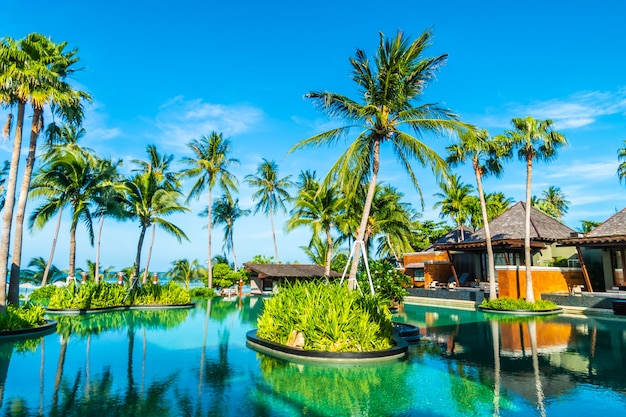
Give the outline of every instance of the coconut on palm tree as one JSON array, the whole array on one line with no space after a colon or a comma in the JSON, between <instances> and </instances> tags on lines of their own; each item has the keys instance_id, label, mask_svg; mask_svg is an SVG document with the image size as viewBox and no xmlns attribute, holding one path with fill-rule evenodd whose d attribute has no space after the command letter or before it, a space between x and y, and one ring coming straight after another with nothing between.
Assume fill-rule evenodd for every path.
<instances>
[{"instance_id":1,"label":"coconut on palm tree","mask_svg":"<svg viewBox=\"0 0 626 417\"><path fill-rule=\"evenodd\" d=\"M354 247L355 255L361 253L379 172L381 153L381 146L388 143L402 166L406 171L421 197L420 187L411 165L411 160L430 167L436 175L445 174L447 165L444 160L422 140L424 134L439 134L465 128L465 124L459 122L456 115L437 104L418 103L422 98L426 86L433 79L447 58L447 54L425 58L424 53L431 43L432 35L428 30L411 42L400 30L394 38L386 39L381 32L378 51L371 61L363 50L357 50L356 55L349 60L352 66L352 77L356 84L360 95L357 100L338 94L325 91L309 92L306 97L312 100L330 116L336 116L346 121L345 125L317 134L294 145L289 152L300 149L334 144L354 130L358 131L356 138L333 166L326 178L326 183L335 178L339 179L345 192L354 189L354 185L366 179L369 184ZM347 284L352 288L356 288L357 261L352 263ZM414 131L417 137L407 132Z\"/></svg>"},{"instance_id":2,"label":"coconut on palm tree","mask_svg":"<svg viewBox=\"0 0 626 417\"><path fill-rule=\"evenodd\" d=\"M244 180L248 185L256 189L251 198L257 202L255 206L254 213L262 212L269 217L271 225L275 256L275 262L279 263L277 244L274 223L274 216L278 211L287 212L285 202L290 201L291 198L287 189L293 185L290 179L290 175L279 179L278 166L275 161L270 161L264 159L257 165L256 175L247 175Z\"/></svg>"},{"instance_id":3,"label":"coconut on palm tree","mask_svg":"<svg viewBox=\"0 0 626 417\"><path fill-rule=\"evenodd\" d=\"M519 159L525 161L527 174L526 183L525 228L525 237L524 241L525 251L526 285L526 300L532 303L535 299L533 291L531 267L532 263L530 245L531 186L533 163L540 160L549 161L555 158L557 149L567 143L565 135L553 130L553 120L537 120L530 116L523 118L512 118L513 130L507 130L501 137L517 150Z\"/></svg>"},{"instance_id":4,"label":"coconut on palm tree","mask_svg":"<svg viewBox=\"0 0 626 417\"><path fill-rule=\"evenodd\" d=\"M447 161L453 166L470 160L475 174L483 226L485 231L488 262L488 278L490 285L489 298L493 299L497 298L496 289L495 262L489 225L489 218L486 200L482 182L482 177L492 174L498 176L502 173L502 159L510 156L510 149L502 143L491 138L486 130L469 129L459 135L459 143L446 147L449 154Z\"/></svg>"},{"instance_id":5,"label":"coconut on palm tree","mask_svg":"<svg viewBox=\"0 0 626 417\"><path fill-rule=\"evenodd\" d=\"M229 195L238 188L238 182L235 176L228 170L239 165L239 160L230 157L231 149L230 140L223 137L223 133L211 132L208 136L204 135L199 139L192 140L187 146L192 150L194 157L185 157L181 160L190 167L181 173L181 177L192 178L197 178L187 198L188 203L192 197L198 198L206 188L207 192L208 224L207 222L208 236L207 253L208 287L212 288L213 284L211 238L212 206L212 192L215 185L219 184L225 194Z\"/></svg>"}]
</instances>

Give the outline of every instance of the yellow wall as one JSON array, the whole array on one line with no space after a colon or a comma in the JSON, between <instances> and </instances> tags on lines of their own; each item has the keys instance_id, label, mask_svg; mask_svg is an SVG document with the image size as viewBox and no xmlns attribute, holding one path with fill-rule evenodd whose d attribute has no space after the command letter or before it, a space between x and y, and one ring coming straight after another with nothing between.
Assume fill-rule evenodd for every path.
<instances>
[{"instance_id":1,"label":"yellow wall","mask_svg":"<svg viewBox=\"0 0 626 417\"><path fill-rule=\"evenodd\" d=\"M585 285L582 270L578 268L536 267L532 267L533 294L536 300L541 299L541 293L562 292L570 292L573 285ZM499 297L521 298L526 298L526 279L524 266L512 266L510 267L496 267L498 279L498 293Z\"/></svg>"}]
</instances>

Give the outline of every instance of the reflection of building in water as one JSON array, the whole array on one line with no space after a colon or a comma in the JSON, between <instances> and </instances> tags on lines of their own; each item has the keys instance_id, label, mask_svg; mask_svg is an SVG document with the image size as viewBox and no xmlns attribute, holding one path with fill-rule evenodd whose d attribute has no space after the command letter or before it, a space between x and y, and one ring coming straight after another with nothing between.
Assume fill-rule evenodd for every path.
<instances>
[{"instance_id":1,"label":"reflection of building in water","mask_svg":"<svg viewBox=\"0 0 626 417\"><path fill-rule=\"evenodd\" d=\"M531 349L528 323L523 322L513 323L506 323L500 322L499 327L501 342L501 347L500 356L522 357L531 355ZM537 343L538 353L545 354L557 352L561 352L566 350L572 333L572 328L570 324L551 322L537 322Z\"/></svg>"}]
</instances>

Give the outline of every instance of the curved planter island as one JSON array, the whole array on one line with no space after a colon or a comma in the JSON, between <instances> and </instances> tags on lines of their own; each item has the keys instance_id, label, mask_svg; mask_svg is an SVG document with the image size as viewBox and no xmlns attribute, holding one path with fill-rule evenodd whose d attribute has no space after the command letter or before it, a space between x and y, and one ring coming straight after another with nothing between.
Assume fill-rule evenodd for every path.
<instances>
[{"instance_id":1,"label":"curved planter island","mask_svg":"<svg viewBox=\"0 0 626 417\"><path fill-rule=\"evenodd\" d=\"M478 310L486 313L503 314L503 315L528 317L535 316L544 316L555 315L559 314L563 312L563 308L559 308L544 310L506 310L490 308L488 307L478 306Z\"/></svg>"},{"instance_id":2,"label":"curved planter island","mask_svg":"<svg viewBox=\"0 0 626 417\"><path fill-rule=\"evenodd\" d=\"M380 351L358 352L334 352L305 350L271 342L257 337L257 329L249 330L246 335L247 346L256 351L262 353L278 358L294 362L306 362L333 363L337 364L346 363L376 362L403 358L407 354L409 343L415 341L418 330L416 326L402 323L398 324L394 323L394 339L395 345L389 349Z\"/></svg>"},{"instance_id":3,"label":"curved planter island","mask_svg":"<svg viewBox=\"0 0 626 417\"><path fill-rule=\"evenodd\" d=\"M78 308L70 309L64 309L46 308L46 313L62 315L81 315L106 312L137 310L153 310L176 309L185 309L192 308L196 305L192 301L192 303L172 305L161 305L157 304L153 305L143 305L121 306L117 306L83 309Z\"/></svg>"},{"instance_id":4,"label":"curved planter island","mask_svg":"<svg viewBox=\"0 0 626 417\"><path fill-rule=\"evenodd\" d=\"M47 323L43 325L31 328L15 330L10 330L0 331L0 340L10 340L32 338L43 336L56 332L57 322L53 320L47 320Z\"/></svg>"}]
</instances>

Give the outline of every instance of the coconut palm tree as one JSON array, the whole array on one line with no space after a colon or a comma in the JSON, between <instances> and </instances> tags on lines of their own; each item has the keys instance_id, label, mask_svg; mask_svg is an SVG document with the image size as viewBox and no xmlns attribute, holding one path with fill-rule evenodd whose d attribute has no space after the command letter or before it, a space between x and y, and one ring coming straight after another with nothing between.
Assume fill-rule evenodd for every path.
<instances>
[{"instance_id":1,"label":"coconut palm tree","mask_svg":"<svg viewBox=\"0 0 626 417\"><path fill-rule=\"evenodd\" d=\"M208 136L204 135L199 139L192 140L187 146L192 150L194 157L184 157L181 161L191 167L181 173L182 178L197 178L187 198L188 203L192 197L198 198L204 190L208 190L207 197L208 219L207 223L208 235L207 253L208 287L212 288L213 284L211 240L212 204L212 192L215 185L219 184L225 194L230 195L231 191L236 191L238 187L238 179L228 170L239 165L239 160L230 157L231 149L230 140L223 137L223 133L211 132Z\"/></svg>"},{"instance_id":2,"label":"coconut palm tree","mask_svg":"<svg viewBox=\"0 0 626 417\"><path fill-rule=\"evenodd\" d=\"M618 148L618 160L620 163L618 167L617 174L620 182L624 181L626 178L626 140L624 140L624 147L622 147Z\"/></svg>"},{"instance_id":3,"label":"coconut palm tree","mask_svg":"<svg viewBox=\"0 0 626 417\"><path fill-rule=\"evenodd\" d=\"M31 197L43 197L47 199L41 206L34 210L30 218L29 225L40 228L65 205L71 207L69 261L68 275L70 279L75 277L76 240L77 225L79 221L85 224L91 244L93 245L94 236L92 218L92 206L97 195L105 193L112 186L111 179L111 172L112 166L106 161L101 161L80 149L70 149L59 153L46 164L35 177L31 191Z\"/></svg>"},{"instance_id":4,"label":"coconut palm tree","mask_svg":"<svg viewBox=\"0 0 626 417\"><path fill-rule=\"evenodd\" d=\"M24 272L27 276L26 280L30 280L41 285L41 286L45 286L46 284L43 279L45 274L47 274L47 277L50 282L54 282L63 279L63 272L53 265L49 265L43 257L36 257L32 258L28 264L28 270Z\"/></svg>"},{"instance_id":5,"label":"coconut palm tree","mask_svg":"<svg viewBox=\"0 0 626 417\"><path fill-rule=\"evenodd\" d=\"M359 132L356 138L333 166L326 178L327 183L333 178L340 178L345 191L354 188L354 184L366 179L369 183L360 223L354 247L355 254L361 253L379 172L381 144L390 143L393 151L421 196L419 185L410 163L412 159L430 167L436 175L445 174L447 163L420 139L402 130L406 128L421 136L426 133L439 134L465 127L453 113L436 104L414 104L420 99L425 88L446 61L447 54L434 57L424 57L425 50L431 45L431 31L426 31L412 43L401 31L393 38L387 40L381 32L378 50L373 60L369 59L363 50L357 50L356 55L350 59L353 79L356 83L360 96L358 101L339 94L323 91L310 92L306 96L331 116L338 116L346 121L346 125L317 134L294 145L289 152L304 148L332 145L355 129ZM356 288L358 261L352 263L348 283L351 288Z\"/></svg>"},{"instance_id":6,"label":"coconut palm tree","mask_svg":"<svg viewBox=\"0 0 626 417\"><path fill-rule=\"evenodd\" d=\"M490 299L497 299L496 288L495 263L489 225L489 219L486 201L482 183L482 177L492 174L498 177L502 171L502 158L510 158L510 149L505 142L497 141L491 138L487 130L469 129L459 135L459 143L447 147L448 155L447 162L453 166L470 160L475 174L483 226L485 231L488 262L488 277L490 285Z\"/></svg>"},{"instance_id":7,"label":"coconut palm tree","mask_svg":"<svg viewBox=\"0 0 626 417\"><path fill-rule=\"evenodd\" d=\"M8 173L10 169L10 162L8 161L4 161L4 164L0 170L0 209L1 211L4 207L5 201L6 182Z\"/></svg>"},{"instance_id":8,"label":"coconut palm tree","mask_svg":"<svg viewBox=\"0 0 626 417\"><path fill-rule=\"evenodd\" d=\"M183 282L187 291L189 288L189 283L199 277L199 265L197 260L190 261L187 259L182 259L171 262L172 268L165 275L176 281Z\"/></svg>"},{"instance_id":9,"label":"coconut palm tree","mask_svg":"<svg viewBox=\"0 0 626 417\"><path fill-rule=\"evenodd\" d=\"M234 224L238 219L251 213L251 210L240 208L238 199L233 199L232 196L225 194L213 203L213 218L212 225L214 226L223 225L224 235L222 250L223 249L233 254L234 264L234 271L237 272L237 260L234 242Z\"/></svg>"},{"instance_id":10,"label":"coconut palm tree","mask_svg":"<svg viewBox=\"0 0 626 417\"><path fill-rule=\"evenodd\" d=\"M560 187L550 186L548 189L543 191L541 197L533 199L531 197L531 205L541 211L557 220L561 220L568 210L570 202L567 200L567 196L561 191Z\"/></svg>"},{"instance_id":11,"label":"coconut palm tree","mask_svg":"<svg viewBox=\"0 0 626 417\"><path fill-rule=\"evenodd\" d=\"M79 122L82 118L82 103L91 99L87 93L74 89L64 79L76 71L74 64L78 63L77 50L66 51L67 42L56 43L41 34L33 33L18 42L6 37L0 48L0 84L2 103L17 104L18 110L16 133L12 163L16 160L15 167L11 167L8 189L13 189L7 196L7 205L12 207L4 213L2 239L0 243L0 309L5 307L4 289L6 284L7 271L4 266L8 261L8 251L15 198L17 163L19 159L19 150L18 143L21 144L24 115L26 104L30 103L33 110L28 155L25 166L15 218L15 237L12 256L11 276L18 278L11 281L9 291L9 303L19 304L19 276L22 248L23 225L27 200L36 154L37 139L44 124L43 117L45 105L50 105L51 110L65 119Z\"/></svg>"},{"instance_id":12,"label":"coconut palm tree","mask_svg":"<svg viewBox=\"0 0 626 417\"><path fill-rule=\"evenodd\" d=\"M290 201L291 198L287 189L293 185L290 179L291 175L279 179L278 166L275 161L270 161L263 159L257 167L256 175L247 175L244 180L248 185L256 189L252 196L252 200L257 201L254 211L255 214L261 211L269 217L271 225L275 256L275 263L279 263L278 252L274 224L274 214L279 210L286 212L285 202Z\"/></svg>"},{"instance_id":13,"label":"coconut palm tree","mask_svg":"<svg viewBox=\"0 0 626 417\"><path fill-rule=\"evenodd\" d=\"M171 166L175 156L172 154L161 154L153 143L146 146L147 157L148 156L147 160L134 159L130 161L138 167L132 170L134 172L142 172L152 174L161 187L173 190L180 191L181 185L177 173L171 170Z\"/></svg>"},{"instance_id":14,"label":"coconut palm tree","mask_svg":"<svg viewBox=\"0 0 626 417\"><path fill-rule=\"evenodd\" d=\"M170 189L161 183L153 172L144 172L136 174L125 182L127 192L123 203L130 218L138 220L140 224L140 233L133 273L135 277L139 276L141 253L146 232L149 227L153 225L152 238L150 246L150 253L154 242L155 230L157 225L173 236L180 242L184 239L189 240L185 233L177 226L164 219L170 214L188 212L189 209L179 204L178 199L182 196L180 192ZM144 273L144 282L146 279L146 273Z\"/></svg>"},{"instance_id":15,"label":"coconut palm tree","mask_svg":"<svg viewBox=\"0 0 626 417\"><path fill-rule=\"evenodd\" d=\"M440 199L433 207L435 209L440 208L440 218L450 217L454 222L457 227L465 225L471 213L472 205L471 193L475 190L471 185L463 183L458 175L452 174L447 180L438 183L442 191L433 195ZM463 231L461 228L461 239L464 239Z\"/></svg>"},{"instance_id":16,"label":"coconut palm tree","mask_svg":"<svg viewBox=\"0 0 626 417\"><path fill-rule=\"evenodd\" d=\"M293 201L293 207L291 211L291 217L287 222L285 227L287 231L291 231L299 227L304 226L310 227L312 231L312 236L310 245L312 245L315 239L319 239L320 234L324 234L326 245L324 252L326 257L324 263L326 276L330 276L331 264L333 253L334 240L332 234L338 214L343 210L343 205L344 201L341 196L337 187L333 185L323 185L318 182L315 176L315 172L307 171L303 171L300 175L299 190Z\"/></svg>"},{"instance_id":17,"label":"coconut palm tree","mask_svg":"<svg viewBox=\"0 0 626 417\"><path fill-rule=\"evenodd\" d=\"M553 129L553 120L537 120L530 116L523 118L512 118L513 130L508 130L500 137L508 142L512 147L518 151L518 157L526 163L527 178L526 184L525 229L525 238L524 242L525 248L526 288L526 301L534 302L531 267L532 261L530 247L530 226L531 198L531 187L533 163L540 160L549 161L555 158L557 149L567 143L566 137Z\"/></svg>"}]
</instances>

